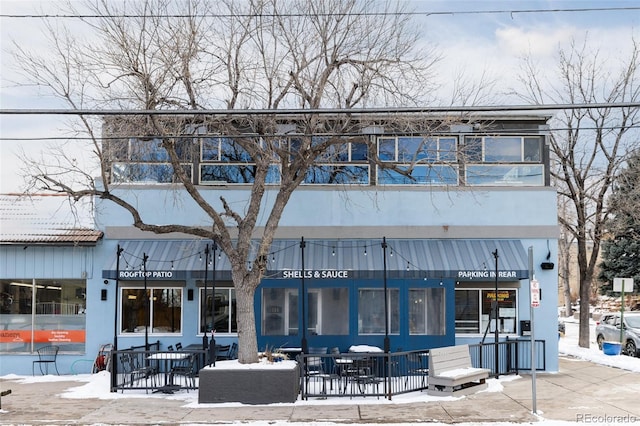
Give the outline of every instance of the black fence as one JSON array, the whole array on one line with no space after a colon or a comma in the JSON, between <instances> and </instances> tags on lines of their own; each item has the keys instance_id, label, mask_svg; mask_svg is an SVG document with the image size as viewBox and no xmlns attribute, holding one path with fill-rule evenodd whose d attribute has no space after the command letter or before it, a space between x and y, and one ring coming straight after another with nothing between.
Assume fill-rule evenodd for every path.
<instances>
[{"instance_id":1,"label":"black fence","mask_svg":"<svg viewBox=\"0 0 640 426\"><path fill-rule=\"evenodd\" d=\"M428 386L429 361L429 350L418 350L386 353L300 354L299 358L301 373L301 394L304 399L311 397L381 397L389 399L393 396L411 392L426 390ZM531 369L531 340L518 339L501 342L469 345L472 367L489 369L491 377L512 374ZM545 370L545 340L536 340L536 370ZM496 351L498 355L496 371Z\"/></svg>"},{"instance_id":2,"label":"black fence","mask_svg":"<svg viewBox=\"0 0 640 426\"><path fill-rule=\"evenodd\" d=\"M131 347L125 350L112 351L111 392L137 389L146 391L172 393L180 389L193 390L198 388L197 378L198 372L205 364L207 350L194 349L175 351L159 351L160 342L154 342L145 350L145 346Z\"/></svg>"},{"instance_id":3,"label":"black fence","mask_svg":"<svg viewBox=\"0 0 640 426\"><path fill-rule=\"evenodd\" d=\"M299 364L301 377L300 392L303 399L311 397L325 398L332 397L369 397L390 399L395 395L424 390L428 388L429 350L414 351L353 353L320 353L300 354L296 358ZM198 390L198 371L207 364L208 350L186 348L179 351L159 351L160 342L156 342L146 347L132 347L125 350L112 351L111 391L138 390L171 393L180 390ZM531 369L531 340L516 339L502 342L469 345L473 367L490 369L492 378L499 375L515 374ZM536 340L536 370L546 370L545 340Z\"/></svg>"}]
</instances>

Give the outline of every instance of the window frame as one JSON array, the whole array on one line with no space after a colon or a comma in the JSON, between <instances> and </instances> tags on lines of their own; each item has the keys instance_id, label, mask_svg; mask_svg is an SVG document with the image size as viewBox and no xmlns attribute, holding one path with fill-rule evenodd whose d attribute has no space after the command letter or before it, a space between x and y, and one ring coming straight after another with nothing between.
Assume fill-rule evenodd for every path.
<instances>
[{"instance_id":1,"label":"window frame","mask_svg":"<svg viewBox=\"0 0 640 426\"><path fill-rule=\"evenodd\" d=\"M456 288L454 295L461 294L458 292L476 292L476 301L478 310L476 314L476 319L472 321L478 325L473 331L463 332L458 324L463 321L459 319L457 310L461 305L456 296L455 301L456 310L454 314L455 328L455 335L461 337L474 336L483 334L487 325L487 320L490 319L491 311L485 314L484 308L487 301L484 300L484 293L495 292L495 288L488 286L482 286L478 287L472 287ZM513 297L508 297L512 302L513 306L507 307L502 307L502 309L513 309L514 316L500 317L500 304L498 307L498 319L513 319L513 331L506 331L499 330L499 335L517 335L519 327L518 321L520 314L518 304L518 288L504 287L498 287L498 293L505 292L513 292ZM490 327L489 330L493 333L496 331ZM488 318L483 317L488 314Z\"/></svg>"},{"instance_id":2,"label":"window frame","mask_svg":"<svg viewBox=\"0 0 640 426\"><path fill-rule=\"evenodd\" d=\"M149 324L146 331L148 335L165 335L174 336L183 334L185 325L184 320L185 299L184 294L185 287L183 282L173 284L169 282L161 285L155 283L146 287L149 294ZM180 294L179 328L175 331L154 331L155 325L155 301L153 297L153 292L157 290L178 290ZM125 317L125 309L131 310L129 316L136 308L133 302L129 302L132 306L125 306L125 301L136 300L128 297L132 295L125 295L125 291L134 290L141 293L145 291L144 286L137 284L132 284L135 282L125 282L119 288L119 317L118 336L137 336L145 334L145 324L139 325L136 322L136 327L131 331L125 331L125 325L130 319ZM141 306L144 310L144 301L140 301L137 305Z\"/></svg>"}]
</instances>

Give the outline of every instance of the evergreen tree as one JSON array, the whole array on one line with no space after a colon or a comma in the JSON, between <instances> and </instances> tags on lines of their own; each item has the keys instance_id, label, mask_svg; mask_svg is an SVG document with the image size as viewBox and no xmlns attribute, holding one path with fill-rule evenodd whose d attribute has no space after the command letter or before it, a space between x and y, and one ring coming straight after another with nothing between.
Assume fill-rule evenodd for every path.
<instances>
[{"instance_id":1,"label":"evergreen tree","mask_svg":"<svg viewBox=\"0 0 640 426\"><path fill-rule=\"evenodd\" d=\"M639 288L640 280L640 151L636 151L629 156L627 167L620 172L617 178L613 193L609 199L610 208L612 213L612 218L608 223L608 229L612 238L603 243L603 249L600 266L599 280L606 283L600 287L600 294L611 294L613 279L617 277L634 278L634 291Z\"/></svg>"}]
</instances>

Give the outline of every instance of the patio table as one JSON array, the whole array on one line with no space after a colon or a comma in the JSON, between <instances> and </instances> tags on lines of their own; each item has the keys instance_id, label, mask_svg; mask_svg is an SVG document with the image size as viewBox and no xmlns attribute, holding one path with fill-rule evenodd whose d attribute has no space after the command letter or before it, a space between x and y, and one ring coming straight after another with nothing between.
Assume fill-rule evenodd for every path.
<instances>
[{"instance_id":1,"label":"patio table","mask_svg":"<svg viewBox=\"0 0 640 426\"><path fill-rule=\"evenodd\" d=\"M159 362L163 361L164 367L164 385L153 391L155 392L172 393L181 388L181 386L173 383L172 376L170 373L175 362L186 360L191 353L182 351L176 351L174 352L160 352L152 354L147 357L148 360Z\"/></svg>"}]
</instances>

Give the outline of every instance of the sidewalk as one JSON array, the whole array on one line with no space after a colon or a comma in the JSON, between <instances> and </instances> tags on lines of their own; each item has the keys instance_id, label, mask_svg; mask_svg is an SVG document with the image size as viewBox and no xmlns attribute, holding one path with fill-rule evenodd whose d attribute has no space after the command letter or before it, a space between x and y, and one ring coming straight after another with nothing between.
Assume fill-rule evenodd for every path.
<instances>
[{"instance_id":1,"label":"sidewalk","mask_svg":"<svg viewBox=\"0 0 640 426\"><path fill-rule=\"evenodd\" d=\"M258 406L223 406L190 404L168 397L106 399L71 399L58 396L64 389L80 386L79 382L50 382L27 384L5 379L0 382L0 390L12 389L12 394L1 398L0 425L44 424L53 425L72 424L93 425L174 424L207 424L257 421L274 424L290 422L309 423L313 422L360 423L415 423L422 422L463 423L513 422L518 423L536 422L541 420L532 414L531 376L523 375L519 379L503 382L503 392L482 392L457 399L425 397L425 402L397 403L382 400L360 399L325 401L320 404L301 402L295 404ZM561 357L559 374L536 374L537 414L544 419L594 424L635 423L640 424L640 373L603 366L586 361Z\"/></svg>"}]
</instances>

